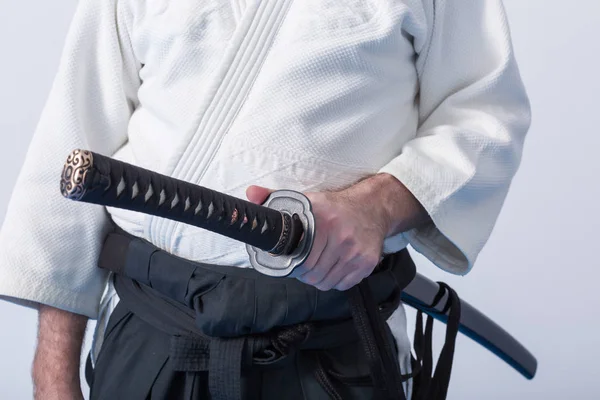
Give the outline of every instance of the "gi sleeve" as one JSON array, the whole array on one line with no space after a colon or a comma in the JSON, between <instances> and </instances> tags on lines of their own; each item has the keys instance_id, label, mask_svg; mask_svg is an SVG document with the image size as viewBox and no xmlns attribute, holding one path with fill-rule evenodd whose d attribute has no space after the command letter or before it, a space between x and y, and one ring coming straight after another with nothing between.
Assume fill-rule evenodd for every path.
<instances>
[{"instance_id":1,"label":"gi sleeve","mask_svg":"<svg viewBox=\"0 0 600 400\"><path fill-rule=\"evenodd\" d=\"M66 38L57 73L16 183L0 233L0 295L5 299L20 304L33 307L40 303L95 318L107 277L97 266L99 251L109 224L109 217L102 207L76 203L63 198L60 192L60 177L66 157L76 148L88 149L103 154L111 155L127 141L127 128L131 113L136 106L139 70L129 38L131 13L124 0L80 0Z\"/></svg>"},{"instance_id":2,"label":"gi sleeve","mask_svg":"<svg viewBox=\"0 0 600 400\"><path fill-rule=\"evenodd\" d=\"M501 0L474 1L464 0L434 0L423 2L428 22L428 36L416 50L419 81L419 125L416 137L404 145L401 153L378 172L392 174L409 189L431 216L432 223L387 239L386 246L393 246L394 241L409 244L440 268L455 274L466 274L472 267L492 231L508 191L512 179L520 163L525 136L530 124L530 106L515 59L507 20Z\"/></svg>"}]
</instances>

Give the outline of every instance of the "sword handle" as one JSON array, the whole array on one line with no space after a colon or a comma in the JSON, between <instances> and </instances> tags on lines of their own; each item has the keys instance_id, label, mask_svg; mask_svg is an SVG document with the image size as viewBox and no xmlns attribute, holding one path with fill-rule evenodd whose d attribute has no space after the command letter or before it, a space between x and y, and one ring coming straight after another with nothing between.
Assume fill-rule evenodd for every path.
<instances>
[{"instance_id":1,"label":"sword handle","mask_svg":"<svg viewBox=\"0 0 600 400\"><path fill-rule=\"evenodd\" d=\"M262 206L197 185L186 182L85 150L74 150L69 156L63 168L60 187L63 196L72 200L135 211L175 220L214 232L245 243L274 255L289 254L296 249L304 232L303 224L296 216L270 208Z\"/></svg>"}]
</instances>

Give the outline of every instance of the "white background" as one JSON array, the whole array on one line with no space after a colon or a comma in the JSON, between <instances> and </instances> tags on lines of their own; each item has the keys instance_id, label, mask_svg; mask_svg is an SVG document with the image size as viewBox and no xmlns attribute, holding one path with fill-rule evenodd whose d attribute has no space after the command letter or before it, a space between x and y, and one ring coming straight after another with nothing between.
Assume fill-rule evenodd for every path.
<instances>
[{"instance_id":1,"label":"white background","mask_svg":"<svg viewBox=\"0 0 600 400\"><path fill-rule=\"evenodd\" d=\"M600 105L600 2L596 0L505 0L519 63L533 106L533 123L526 145L523 162L495 230L473 271L466 277L448 276L417 256L420 272L436 280L444 280L457 289L459 294L502 325L533 351L539 361L539 372L534 380L528 381L481 347L464 337L459 337L449 399L600 399L598 321L600 305L598 243L600 183ZM63 42L76 2L64 1L0 0L0 201L0 221L4 215L10 194L54 76ZM34 349L36 313L0 301L0 399L28 399L32 397L30 366ZM436 325L439 344L443 325Z\"/></svg>"}]
</instances>

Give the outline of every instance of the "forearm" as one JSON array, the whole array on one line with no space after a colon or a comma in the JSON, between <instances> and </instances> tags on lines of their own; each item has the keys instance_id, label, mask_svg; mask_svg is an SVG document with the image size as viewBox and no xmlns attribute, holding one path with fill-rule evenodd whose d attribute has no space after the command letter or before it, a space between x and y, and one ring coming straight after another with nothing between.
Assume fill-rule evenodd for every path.
<instances>
[{"instance_id":1,"label":"forearm","mask_svg":"<svg viewBox=\"0 0 600 400\"><path fill-rule=\"evenodd\" d=\"M369 207L374 207L378 212L377 220L382 221L383 227L387 237L416 228L430 221L430 217L425 209L406 187L397 179L391 175L386 173L380 173L361 181L348 189L347 190L351 196Z\"/></svg>"},{"instance_id":2,"label":"forearm","mask_svg":"<svg viewBox=\"0 0 600 400\"><path fill-rule=\"evenodd\" d=\"M60 399L67 395L74 399L81 398L79 369L82 343L87 323L86 317L40 304L39 312L38 341L32 370L35 394L35 399Z\"/></svg>"}]
</instances>

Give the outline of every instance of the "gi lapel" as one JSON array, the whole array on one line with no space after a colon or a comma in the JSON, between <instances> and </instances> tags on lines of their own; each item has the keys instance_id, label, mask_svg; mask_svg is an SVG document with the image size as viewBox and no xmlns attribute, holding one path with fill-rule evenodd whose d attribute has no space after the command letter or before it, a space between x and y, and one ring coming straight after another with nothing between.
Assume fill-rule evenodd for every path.
<instances>
[{"instance_id":1,"label":"gi lapel","mask_svg":"<svg viewBox=\"0 0 600 400\"><path fill-rule=\"evenodd\" d=\"M200 109L192 129L179 144L170 165L174 165L171 176L183 180L195 183L199 182L219 147L222 140L243 104L262 65L291 4L293 0L263 0L249 2L243 10L241 20L233 36L219 70L211 85L202 85L211 91ZM177 235L177 223L152 217L148 226L148 233L154 242L164 249L172 250L170 246ZM238 0L236 4L241 5L247 1Z\"/></svg>"}]
</instances>

